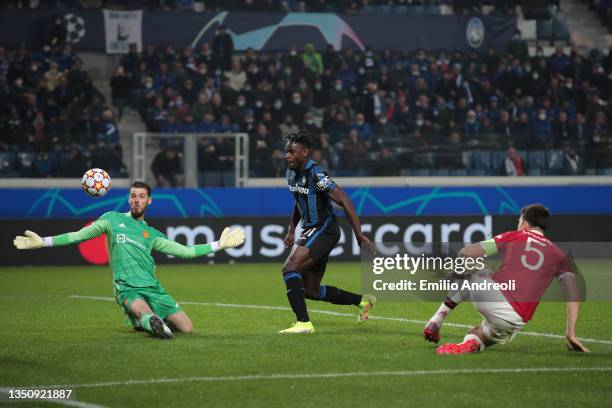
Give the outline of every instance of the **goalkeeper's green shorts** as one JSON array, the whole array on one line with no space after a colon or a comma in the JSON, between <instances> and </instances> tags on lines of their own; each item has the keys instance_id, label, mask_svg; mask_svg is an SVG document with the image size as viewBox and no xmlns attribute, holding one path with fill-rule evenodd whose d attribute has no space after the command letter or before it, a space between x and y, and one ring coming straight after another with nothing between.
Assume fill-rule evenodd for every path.
<instances>
[{"instance_id":1,"label":"goalkeeper's green shorts","mask_svg":"<svg viewBox=\"0 0 612 408\"><path fill-rule=\"evenodd\" d=\"M139 327L140 325L137 319L130 313L130 308L133 301L137 299L143 299L149 305L153 312L163 319L168 316L182 311L179 305L176 301L159 283L155 286L143 287L133 287L122 284L114 283L114 294L117 302L122 308L130 320L134 327Z\"/></svg>"}]
</instances>

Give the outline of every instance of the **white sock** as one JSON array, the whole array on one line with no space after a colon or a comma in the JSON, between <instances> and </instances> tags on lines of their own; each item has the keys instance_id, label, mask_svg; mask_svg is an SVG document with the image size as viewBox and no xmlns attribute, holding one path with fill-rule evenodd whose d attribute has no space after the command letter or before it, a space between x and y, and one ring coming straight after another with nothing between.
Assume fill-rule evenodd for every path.
<instances>
[{"instance_id":1,"label":"white sock","mask_svg":"<svg viewBox=\"0 0 612 408\"><path fill-rule=\"evenodd\" d=\"M476 340L480 345L480 351L484 351L486 348L485 344L484 343L480 337L475 334L470 333L465 336L463 342L465 342L469 340Z\"/></svg>"},{"instance_id":2,"label":"white sock","mask_svg":"<svg viewBox=\"0 0 612 408\"><path fill-rule=\"evenodd\" d=\"M453 310L444 303L442 303L437 311L432 317L430 320L441 326L444 320L448 314L449 313Z\"/></svg>"}]
</instances>

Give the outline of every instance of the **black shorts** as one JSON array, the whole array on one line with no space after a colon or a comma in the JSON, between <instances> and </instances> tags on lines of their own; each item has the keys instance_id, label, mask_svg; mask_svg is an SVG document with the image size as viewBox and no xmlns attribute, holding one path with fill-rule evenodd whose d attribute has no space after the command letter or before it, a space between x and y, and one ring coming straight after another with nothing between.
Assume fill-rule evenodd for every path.
<instances>
[{"instance_id":1,"label":"black shorts","mask_svg":"<svg viewBox=\"0 0 612 408\"><path fill-rule=\"evenodd\" d=\"M296 245L303 246L309 248L311 257L315 262L319 262L327 259L327 258L338 242L340 238L340 229L336 218L334 218L329 221L315 227L304 229L300 238L296 241Z\"/></svg>"}]
</instances>

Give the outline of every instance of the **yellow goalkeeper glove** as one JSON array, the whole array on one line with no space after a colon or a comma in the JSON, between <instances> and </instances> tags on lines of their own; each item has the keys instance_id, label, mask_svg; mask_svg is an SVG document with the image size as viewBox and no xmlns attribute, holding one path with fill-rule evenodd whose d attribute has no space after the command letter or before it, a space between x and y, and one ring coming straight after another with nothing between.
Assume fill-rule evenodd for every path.
<instances>
[{"instance_id":1,"label":"yellow goalkeeper glove","mask_svg":"<svg viewBox=\"0 0 612 408\"><path fill-rule=\"evenodd\" d=\"M25 232L25 236L17 236L14 240L14 244L17 249L36 249L40 248L44 246L44 241L39 235L34 232L27 230Z\"/></svg>"},{"instance_id":2,"label":"yellow goalkeeper glove","mask_svg":"<svg viewBox=\"0 0 612 408\"><path fill-rule=\"evenodd\" d=\"M230 231L230 227L226 227L223 231L220 238L219 243L219 249L233 248L240 245L244 243L245 239L244 231L240 227Z\"/></svg>"}]
</instances>

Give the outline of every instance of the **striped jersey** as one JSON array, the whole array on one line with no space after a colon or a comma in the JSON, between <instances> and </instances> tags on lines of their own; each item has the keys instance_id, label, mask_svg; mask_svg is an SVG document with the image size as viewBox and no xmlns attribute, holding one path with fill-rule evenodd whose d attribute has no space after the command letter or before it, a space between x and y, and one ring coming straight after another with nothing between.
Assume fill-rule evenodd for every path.
<instances>
[{"instance_id":1,"label":"striped jersey","mask_svg":"<svg viewBox=\"0 0 612 408\"><path fill-rule=\"evenodd\" d=\"M328 220L335 217L329 195L334 189L336 185L325 170L320 167L316 162L309 160L301 173L294 170L288 169L286 174L287 178L288 187L295 199L300 213L302 227L305 229L321 225Z\"/></svg>"}]
</instances>

